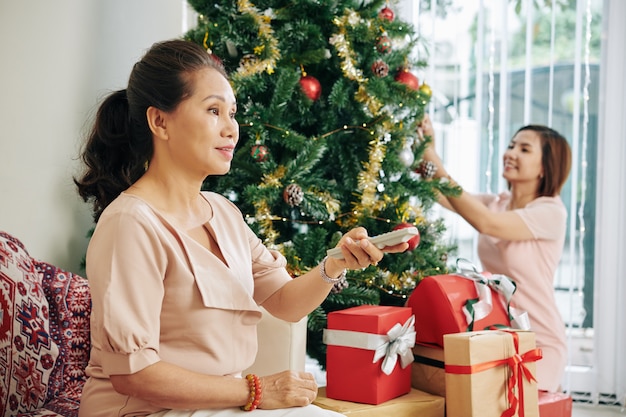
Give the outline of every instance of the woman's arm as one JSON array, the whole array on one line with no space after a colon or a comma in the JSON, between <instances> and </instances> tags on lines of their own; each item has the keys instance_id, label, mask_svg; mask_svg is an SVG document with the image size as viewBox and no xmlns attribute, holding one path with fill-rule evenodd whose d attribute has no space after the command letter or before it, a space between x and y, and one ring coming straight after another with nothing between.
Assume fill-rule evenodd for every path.
<instances>
[{"instance_id":1,"label":"woman's arm","mask_svg":"<svg viewBox=\"0 0 626 417\"><path fill-rule=\"evenodd\" d=\"M265 301L263 305L272 315L287 321L296 322L307 315L323 302L334 285L323 280L319 265L308 272L288 282ZM363 227L358 227L345 234L336 246L342 248L343 259L328 257L325 263L325 271L327 276L331 278L339 277L345 269L361 269L371 265L376 265L382 258L385 253L404 252L408 247L408 243L403 243L392 246L388 246L381 250L367 240L367 232Z\"/></svg>"},{"instance_id":2,"label":"woman's arm","mask_svg":"<svg viewBox=\"0 0 626 417\"><path fill-rule=\"evenodd\" d=\"M462 189L459 196L444 196L440 194L438 201L442 206L459 214L473 227L480 233L506 240L524 240L533 239L534 237L527 225L515 211L492 212L477 198ZM435 150L435 140L434 131L427 114L418 130L418 135L431 137L431 141L424 153L424 159L436 165L434 178L444 178L455 183L446 170L441 159Z\"/></svg>"},{"instance_id":3,"label":"woman's arm","mask_svg":"<svg viewBox=\"0 0 626 417\"><path fill-rule=\"evenodd\" d=\"M133 374L125 375L111 375L110 379L116 391L124 395L140 398L160 407L175 409L216 409L240 407L246 404L249 398L249 387L246 379L227 376L204 375L161 361L147 367ZM284 408L309 405L317 396L317 386L312 375L304 372L285 371L274 375L260 377L262 396L259 408L269 409Z\"/></svg>"},{"instance_id":4,"label":"woman's arm","mask_svg":"<svg viewBox=\"0 0 626 417\"><path fill-rule=\"evenodd\" d=\"M461 194L458 196L445 197L439 200L444 200L444 208L446 202L457 213L463 217L466 221L480 233L501 239L514 241L534 239L534 237L527 225L515 211L494 212L490 210L477 198L461 189ZM449 178L444 170L443 175Z\"/></svg>"}]
</instances>

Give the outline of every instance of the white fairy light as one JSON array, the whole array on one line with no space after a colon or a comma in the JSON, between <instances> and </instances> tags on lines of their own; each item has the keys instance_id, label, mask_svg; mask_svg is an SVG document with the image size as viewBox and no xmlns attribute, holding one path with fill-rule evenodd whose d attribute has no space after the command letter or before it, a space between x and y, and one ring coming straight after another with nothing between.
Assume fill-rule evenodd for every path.
<instances>
[{"instance_id":1,"label":"white fairy light","mask_svg":"<svg viewBox=\"0 0 626 417\"><path fill-rule=\"evenodd\" d=\"M549 87L548 110L548 118L547 122L548 126L552 126L553 111L554 95L554 58L556 31L556 6L555 2L552 2L551 9L551 27L550 50L549 75Z\"/></svg>"},{"instance_id":2,"label":"white fairy light","mask_svg":"<svg viewBox=\"0 0 626 417\"><path fill-rule=\"evenodd\" d=\"M491 194L492 163L494 152L494 146L493 142L494 136L494 78L495 56L495 14L492 9L490 12L490 33L489 56L489 64L488 99L488 121L487 125L488 135L488 149L487 168L485 173L486 179L486 192Z\"/></svg>"},{"instance_id":3,"label":"white fairy light","mask_svg":"<svg viewBox=\"0 0 626 417\"><path fill-rule=\"evenodd\" d=\"M578 210L579 233L578 250L582 257L584 253L583 241L585 236L585 226L584 213L586 200L587 178L587 169L588 165L587 156L589 113L589 88L591 80L590 69L590 52L592 15L591 8L591 0L587 0L585 14L586 18L585 39L585 50L584 63L585 73L582 102L583 102L583 116L581 140L581 175L580 183L581 191L580 204ZM579 280L578 291L582 293L583 283L579 281L582 279L582 274L578 274Z\"/></svg>"}]
</instances>

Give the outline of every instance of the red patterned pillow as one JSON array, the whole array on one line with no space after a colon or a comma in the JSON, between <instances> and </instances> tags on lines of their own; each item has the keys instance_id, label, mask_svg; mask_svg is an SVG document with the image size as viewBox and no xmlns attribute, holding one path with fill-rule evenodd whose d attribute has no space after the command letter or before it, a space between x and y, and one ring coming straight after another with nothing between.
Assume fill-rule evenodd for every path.
<instances>
[{"instance_id":1,"label":"red patterned pillow","mask_svg":"<svg viewBox=\"0 0 626 417\"><path fill-rule=\"evenodd\" d=\"M18 413L32 411L43 406L48 394L47 389L51 374L59 354L59 349L50 336L49 317L49 305L42 286L41 277L35 269L33 261L20 241L5 233L0 232L0 406L4 411L3 417L14 416Z\"/></svg>"},{"instance_id":2,"label":"red patterned pillow","mask_svg":"<svg viewBox=\"0 0 626 417\"><path fill-rule=\"evenodd\" d=\"M40 273L42 285L50 306L50 335L59 349L59 358L50 377L45 408L68 417L77 416L81 394L86 378L85 369L89 360L90 344L90 320L91 302L90 293L87 280L80 276L66 271L44 262L35 262L35 270Z\"/></svg>"}]
</instances>

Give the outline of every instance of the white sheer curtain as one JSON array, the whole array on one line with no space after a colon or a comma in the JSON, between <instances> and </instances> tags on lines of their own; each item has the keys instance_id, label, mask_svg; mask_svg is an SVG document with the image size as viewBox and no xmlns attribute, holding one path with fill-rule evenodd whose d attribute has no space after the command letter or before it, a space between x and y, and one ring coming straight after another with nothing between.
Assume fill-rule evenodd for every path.
<instances>
[{"instance_id":1,"label":"white sheer curtain","mask_svg":"<svg viewBox=\"0 0 626 417\"><path fill-rule=\"evenodd\" d=\"M626 3L622 0L605 0L603 15L604 21L600 95L600 115L598 153L597 201L595 275L595 337L592 393L595 401L602 400L603 395L614 395L619 403L626 406L626 179L626 49L623 42L626 37Z\"/></svg>"}]
</instances>

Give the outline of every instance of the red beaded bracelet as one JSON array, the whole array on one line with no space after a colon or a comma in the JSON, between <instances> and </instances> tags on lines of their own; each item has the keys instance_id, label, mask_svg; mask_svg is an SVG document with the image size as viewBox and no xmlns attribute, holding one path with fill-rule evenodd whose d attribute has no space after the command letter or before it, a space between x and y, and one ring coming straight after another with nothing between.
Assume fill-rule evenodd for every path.
<instances>
[{"instance_id":1,"label":"red beaded bracelet","mask_svg":"<svg viewBox=\"0 0 626 417\"><path fill-rule=\"evenodd\" d=\"M248 401L245 406L239 407L244 411L252 411L256 409L261 401L262 395L262 389L260 380L258 376L254 374L249 374L245 377L248 382L249 388L249 394Z\"/></svg>"}]
</instances>

